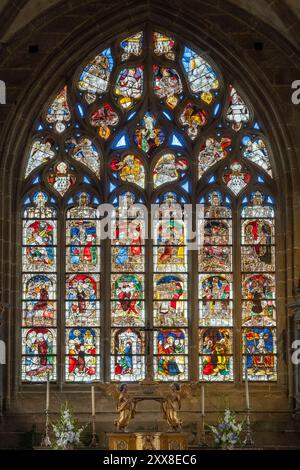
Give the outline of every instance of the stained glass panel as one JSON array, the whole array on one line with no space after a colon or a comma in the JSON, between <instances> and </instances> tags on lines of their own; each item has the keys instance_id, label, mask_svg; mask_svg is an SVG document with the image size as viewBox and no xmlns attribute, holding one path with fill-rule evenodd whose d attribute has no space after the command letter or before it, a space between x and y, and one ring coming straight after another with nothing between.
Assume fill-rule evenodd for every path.
<instances>
[{"instance_id":1,"label":"stained glass panel","mask_svg":"<svg viewBox=\"0 0 300 470\"><path fill-rule=\"evenodd\" d=\"M66 382L91 382L100 379L99 348L99 329L89 328L75 327L77 328L66 328Z\"/></svg>"},{"instance_id":2,"label":"stained glass panel","mask_svg":"<svg viewBox=\"0 0 300 470\"><path fill-rule=\"evenodd\" d=\"M123 69L119 74L114 89L115 94L118 98L118 103L123 109L127 110L133 107L136 101L140 99L142 95L143 91L143 66Z\"/></svg>"},{"instance_id":3,"label":"stained glass panel","mask_svg":"<svg viewBox=\"0 0 300 470\"><path fill-rule=\"evenodd\" d=\"M115 381L139 381L143 379L145 375L145 359L144 355L145 351L145 341L144 332L137 329L129 328L121 328L117 329L112 329L111 338L111 351L112 355L111 360L111 379Z\"/></svg>"},{"instance_id":4,"label":"stained glass panel","mask_svg":"<svg viewBox=\"0 0 300 470\"><path fill-rule=\"evenodd\" d=\"M141 124L137 126L135 133L134 140L137 146L146 153L151 151L158 147L164 142L165 138L164 133L160 127L155 127L156 121L151 113L147 112L143 118Z\"/></svg>"},{"instance_id":5,"label":"stained glass panel","mask_svg":"<svg viewBox=\"0 0 300 470\"><path fill-rule=\"evenodd\" d=\"M276 301L275 278L275 233L274 210L272 205L266 203L267 197L258 190L250 195L250 203L244 205L241 210L241 243L242 295L243 299L242 304L243 343L244 365L243 373L245 379L245 367L247 367L248 379L255 381L272 381L277 380L276 361Z\"/></svg>"},{"instance_id":6,"label":"stained glass panel","mask_svg":"<svg viewBox=\"0 0 300 470\"><path fill-rule=\"evenodd\" d=\"M107 103L92 113L90 117L90 121L91 125L98 128L98 135L105 140L109 138L111 134L111 128L115 126L119 123L119 118L117 113L113 109L110 104Z\"/></svg>"},{"instance_id":7,"label":"stained glass panel","mask_svg":"<svg viewBox=\"0 0 300 470\"><path fill-rule=\"evenodd\" d=\"M154 361L155 375L155 379L160 381L181 380L187 380L188 376L188 359L185 355L188 351L188 339L186 330L178 328L161 329L154 332L154 352L155 356Z\"/></svg>"},{"instance_id":8,"label":"stained glass panel","mask_svg":"<svg viewBox=\"0 0 300 470\"><path fill-rule=\"evenodd\" d=\"M199 133L199 129L207 124L207 113L203 110L191 102L188 102L184 108L182 112L179 117L179 122L185 127L187 127L186 131L189 137L193 140L197 137Z\"/></svg>"},{"instance_id":9,"label":"stained glass panel","mask_svg":"<svg viewBox=\"0 0 300 470\"><path fill-rule=\"evenodd\" d=\"M171 68L162 67L154 64L153 69L153 81L154 91L158 98L165 100L166 104L172 109L174 109L178 103L179 99L179 96L183 91L181 79L178 73L175 69Z\"/></svg>"},{"instance_id":10,"label":"stained glass panel","mask_svg":"<svg viewBox=\"0 0 300 470\"><path fill-rule=\"evenodd\" d=\"M187 47L185 47L183 52L182 61L183 67L185 71L190 88L193 93L201 93L201 99L208 104L212 102L214 95L214 90L217 90L219 87L219 81L216 73L213 69L210 64L194 51Z\"/></svg>"},{"instance_id":11,"label":"stained glass panel","mask_svg":"<svg viewBox=\"0 0 300 470\"><path fill-rule=\"evenodd\" d=\"M46 116L46 121L51 124L55 124L55 129L58 133L62 133L66 128L66 123L71 120L71 114L68 102L67 93L67 86L64 86L58 94L52 103L49 107Z\"/></svg>"},{"instance_id":12,"label":"stained glass panel","mask_svg":"<svg viewBox=\"0 0 300 470\"><path fill-rule=\"evenodd\" d=\"M160 55L164 55L167 59L171 60L175 60L175 56L174 47L175 43L173 39L172 38L158 32L154 32L153 35L153 47L154 53L160 56Z\"/></svg>"},{"instance_id":13,"label":"stained glass panel","mask_svg":"<svg viewBox=\"0 0 300 470\"><path fill-rule=\"evenodd\" d=\"M100 174L101 163L99 153L96 147L91 140L85 137L72 137L66 141L66 150L69 151L70 156L80 163L84 165L91 171L99 178Z\"/></svg>"},{"instance_id":14,"label":"stained glass panel","mask_svg":"<svg viewBox=\"0 0 300 470\"><path fill-rule=\"evenodd\" d=\"M242 154L243 156L259 166L263 169L272 177L272 172L269 157L268 151L266 145L264 141L260 136L255 135L249 136L251 135L245 135L242 140Z\"/></svg>"},{"instance_id":15,"label":"stained glass panel","mask_svg":"<svg viewBox=\"0 0 300 470\"><path fill-rule=\"evenodd\" d=\"M34 141L31 148L29 157L25 172L25 179L38 167L54 158L55 154L53 147L53 139L46 139L44 140L38 140Z\"/></svg>"},{"instance_id":16,"label":"stained glass panel","mask_svg":"<svg viewBox=\"0 0 300 470\"><path fill-rule=\"evenodd\" d=\"M99 343L100 331L100 277L99 273L100 267L100 229L96 209L91 203L91 196L86 192L80 192L75 195L74 206L69 208L66 215L66 298L65 305L66 343L65 378L66 382L92 382L100 379L100 347Z\"/></svg>"},{"instance_id":17,"label":"stained glass panel","mask_svg":"<svg viewBox=\"0 0 300 470\"><path fill-rule=\"evenodd\" d=\"M124 61L130 58L130 56L135 56L135 57L139 56L142 52L143 40L143 32L141 31L121 41L120 45L124 52L123 52L121 56L121 60Z\"/></svg>"},{"instance_id":18,"label":"stained glass panel","mask_svg":"<svg viewBox=\"0 0 300 470\"><path fill-rule=\"evenodd\" d=\"M155 188L167 183L178 180L184 178L188 169L188 164L186 160L181 158L179 159L172 153L166 153L160 157L154 167L153 172L153 179Z\"/></svg>"},{"instance_id":19,"label":"stained glass panel","mask_svg":"<svg viewBox=\"0 0 300 470\"><path fill-rule=\"evenodd\" d=\"M231 124L233 131L239 131L243 125L248 123L250 120L250 112L244 101L233 86L230 84L230 89L229 106L226 115L226 120Z\"/></svg>"},{"instance_id":20,"label":"stained glass panel","mask_svg":"<svg viewBox=\"0 0 300 470\"><path fill-rule=\"evenodd\" d=\"M187 275L181 274L172 275L168 274L156 274L154 277L154 303L153 307L154 323L155 326L187 326L188 321L187 316Z\"/></svg>"},{"instance_id":21,"label":"stained glass panel","mask_svg":"<svg viewBox=\"0 0 300 470\"><path fill-rule=\"evenodd\" d=\"M223 176L223 180L227 187L237 196L240 192L246 188L250 181L251 177L250 172L243 168L243 167L238 161L234 161L229 167L226 167Z\"/></svg>"},{"instance_id":22,"label":"stained glass panel","mask_svg":"<svg viewBox=\"0 0 300 470\"><path fill-rule=\"evenodd\" d=\"M81 73L79 78L78 85L78 89L85 92L85 98L88 103L95 101L97 93L101 95L107 91L108 84L113 66L114 63L110 48L102 51L99 55L95 56L93 60L89 62Z\"/></svg>"},{"instance_id":23,"label":"stained glass panel","mask_svg":"<svg viewBox=\"0 0 300 470\"><path fill-rule=\"evenodd\" d=\"M216 163L223 159L227 157L230 150L231 142L232 144L231 138L227 137L223 137L219 140L211 136L206 139L205 144L202 144L198 157L198 166L199 170L198 174L200 179L204 173Z\"/></svg>"},{"instance_id":24,"label":"stained glass panel","mask_svg":"<svg viewBox=\"0 0 300 470\"><path fill-rule=\"evenodd\" d=\"M135 155L131 154L127 154L120 159L115 159L111 161L110 166L115 175L119 175L119 177L122 181L132 183L144 188L145 182L145 171L144 166L140 158Z\"/></svg>"}]
</instances>

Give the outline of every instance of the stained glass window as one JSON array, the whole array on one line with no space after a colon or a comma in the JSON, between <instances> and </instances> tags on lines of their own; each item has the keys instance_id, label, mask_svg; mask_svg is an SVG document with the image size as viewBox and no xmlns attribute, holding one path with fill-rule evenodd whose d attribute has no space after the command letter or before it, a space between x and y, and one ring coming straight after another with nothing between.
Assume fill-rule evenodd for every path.
<instances>
[{"instance_id":1,"label":"stained glass window","mask_svg":"<svg viewBox=\"0 0 300 470\"><path fill-rule=\"evenodd\" d=\"M154 274L153 284L154 298L154 324L156 328L154 332L154 376L156 380L164 381L177 380L186 380L188 376L188 325L187 306L188 294L186 232L185 219L177 212L178 198L175 193L167 192L161 198L158 212L154 222L153 270Z\"/></svg>"},{"instance_id":2,"label":"stained glass window","mask_svg":"<svg viewBox=\"0 0 300 470\"><path fill-rule=\"evenodd\" d=\"M233 309L232 255L232 221L231 204L220 191L213 191L206 196L204 201L203 218L199 219L199 233L203 233L199 253L199 336L199 350L200 354L199 361L200 368L199 373L200 380L213 381L224 381L233 380L233 347L232 343Z\"/></svg>"},{"instance_id":3,"label":"stained glass window","mask_svg":"<svg viewBox=\"0 0 300 470\"><path fill-rule=\"evenodd\" d=\"M22 315L21 376L24 383L51 381L82 384L99 381L136 382L146 379L164 382L197 379L203 382L231 382L244 379L246 367L249 380L264 382L277 380L276 319L275 204L276 185L273 176L271 141L239 83L230 83L216 63L213 51L203 52L194 45L186 45L176 33L154 30L149 24L147 30L127 31L86 57L76 70L70 71L68 80L54 90L34 125L25 151L24 184L22 214ZM102 201L112 204L113 211L101 216ZM103 233L101 223L106 217L109 230ZM195 236L199 244L192 244ZM193 228L198 230L190 237Z\"/></svg>"},{"instance_id":4,"label":"stained glass window","mask_svg":"<svg viewBox=\"0 0 300 470\"><path fill-rule=\"evenodd\" d=\"M46 382L49 375L49 380L56 380L56 348L57 336L56 332L57 320L57 273L57 212L55 207L50 203L48 194L42 191L38 191L29 196L29 204L26 204L23 213L23 241L22 252L23 280L22 323L22 380L28 382Z\"/></svg>"},{"instance_id":5,"label":"stained glass window","mask_svg":"<svg viewBox=\"0 0 300 470\"><path fill-rule=\"evenodd\" d=\"M100 349L99 339L100 315L100 282L99 278L100 266L100 230L96 209L91 204L91 196L85 192L80 192L75 195L75 206L68 208L66 220L66 299L65 308L66 338L66 353L65 376L67 382L91 382L100 378L100 361L99 357Z\"/></svg>"},{"instance_id":6,"label":"stained glass window","mask_svg":"<svg viewBox=\"0 0 300 470\"><path fill-rule=\"evenodd\" d=\"M249 202L242 207L241 214L241 258L242 280L242 315L243 337L243 352L249 379L254 381L267 380L271 381L277 379L276 354L276 337L275 278L275 229L273 204L268 203L266 195L259 191L255 191L250 195Z\"/></svg>"},{"instance_id":7,"label":"stained glass window","mask_svg":"<svg viewBox=\"0 0 300 470\"><path fill-rule=\"evenodd\" d=\"M135 381L142 380L145 375L145 334L143 330L145 326L145 258L144 220L134 210L134 205L137 201L135 194L130 192L125 192L117 198L115 214L112 225L111 258L111 373L111 379L117 381Z\"/></svg>"}]
</instances>

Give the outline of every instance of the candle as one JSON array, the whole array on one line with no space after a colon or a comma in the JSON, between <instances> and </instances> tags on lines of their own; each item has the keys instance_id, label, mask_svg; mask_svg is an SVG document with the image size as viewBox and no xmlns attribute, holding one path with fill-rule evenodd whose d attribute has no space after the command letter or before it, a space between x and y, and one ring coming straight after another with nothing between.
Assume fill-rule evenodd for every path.
<instances>
[{"instance_id":1,"label":"candle","mask_svg":"<svg viewBox=\"0 0 300 470\"><path fill-rule=\"evenodd\" d=\"M50 400L50 385L49 374L47 374L47 378L46 395L46 408L47 412L49 410Z\"/></svg>"},{"instance_id":2,"label":"candle","mask_svg":"<svg viewBox=\"0 0 300 470\"><path fill-rule=\"evenodd\" d=\"M205 414L205 391L203 383L201 386L201 413L203 417Z\"/></svg>"},{"instance_id":3,"label":"candle","mask_svg":"<svg viewBox=\"0 0 300 470\"><path fill-rule=\"evenodd\" d=\"M247 361L247 357L245 357L245 391L246 405L246 409L249 410L250 408L249 391L248 376Z\"/></svg>"},{"instance_id":4,"label":"candle","mask_svg":"<svg viewBox=\"0 0 300 470\"><path fill-rule=\"evenodd\" d=\"M91 387L91 391L92 407L92 416L95 416L95 391L94 386Z\"/></svg>"}]
</instances>

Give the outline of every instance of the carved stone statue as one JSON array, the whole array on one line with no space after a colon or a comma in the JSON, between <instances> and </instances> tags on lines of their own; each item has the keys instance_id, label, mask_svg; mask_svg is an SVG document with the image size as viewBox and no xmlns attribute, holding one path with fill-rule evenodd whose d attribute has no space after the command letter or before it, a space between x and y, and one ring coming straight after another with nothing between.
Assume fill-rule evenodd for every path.
<instances>
[{"instance_id":1,"label":"carved stone statue","mask_svg":"<svg viewBox=\"0 0 300 470\"><path fill-rule=\"evenodd\" d=\"M112 385L107 389L107 393L111 396L117 400L117 411L119 414L118 418L116 419L114 423L118 430L124 432L130 421L134 418L135 414L135 407L136 407L134 399L128 392L128 388L126 384L123 384L119 387Z\"/></svg>"},{"instance_id":2,"label":"carved stone statue","mask_svg":"<svg viewBox=\"0 0 300 470\"><path fill-rule=\"evenodd\" d=\"M189 385L183 385L181 386L177 383L171 384L169 393L166 396L162 403L162 412L164 417L167 421L170 428L174 431L180 431L182 424L182 420L178 417L178 413L181 408L181 400L191 395L191 391Z\"/></svg>"}]
</instances>

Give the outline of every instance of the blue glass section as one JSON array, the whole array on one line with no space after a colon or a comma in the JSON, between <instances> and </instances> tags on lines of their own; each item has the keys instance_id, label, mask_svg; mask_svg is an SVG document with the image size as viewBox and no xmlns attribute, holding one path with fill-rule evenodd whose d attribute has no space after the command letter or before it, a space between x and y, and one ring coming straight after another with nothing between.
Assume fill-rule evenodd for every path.
<instances>
[{"instance_id":1,"label":"blue glass section","mask_svg":"<svg viewBox=\"0 0 300 470\"><path fill-rule=\"evenodd\" d=\"M109 191L110 193L114 191L115 190L117 186L115 184L111 183L109 185Z\"/></svg>"},{"instance_id":2,"label":"blue glass section","mask_svg":"<svg viewBox=\"0 0 300 470\"><path fill-rule=\"evenodd\" d=\"M96 197L95 196L93 200L94 204L98 204L99 205L100 204L100 200Z\"/></svg>"},{"instance_id":3,"label":"blue glass section","mask_svg":"<svg viewBox=\"0 0 300 470\"><path fill-rule=\"evenodd\" d=\"M261 127L258 122L255 122L253 128L259 130L261 129Z\"/></svg>"},{"instance_id":4,"label":"blue glass section","mask_svg":"<svg viewBox=\"0 0 300 470\"><path fill-rule=\"evenodd\" d=\"M242 204L244 204L248 203L248 198L246 197L244 197L242 201Z\"/></svg>"},{"instance_id":5,"label":"blue glass section","mask_svg":"<svg viewBox=\"0 0 300 470\"><path fill-rule=\"evenodd\" d=\"M77 109L79 114L81 118L84 118L85 116L85 109L83 105L78 103L77 104Z\"/></svg>"},{"instance_id":6,"label":"blue glass section","mask_svg":"<svg viewBox=\"0 0 300 470\"><path fill-rule=\"evenodd\" d=\"M208 178L208 183L210 184L215 182L216 181L216 177L213 175Z\"/></svg>"},{"instance_id":7,"label":"blue glass section","mask_svg":"<svg viewBox=\"0 0 300 470\"><path fill-rule=\"evenodd\" d=\"M74 203L74 201L73 197L70 197L67 202L68 206L69 205Z\"/></svg>"},{"instance_id":8,"label":"blue glass section","mask_svg":"<svg viewBox=\"0 0 300 470\"><path fill-rule=\"evenodd\" d=\"M111 53L111 49L110 48L103 50L101 53L101 54L106 56L108 60L109 65L109 69L111 73L112 67L113 69L114 61Z\"/></svg>"},{"instance_id":9,"label":"blue glass section","mask_svg":"<svg viewBox=\"0 0 300 470\"><path fill-rule=\"evenodd\" d=\"M173 133L172 133L169 139L169 145L173 147L184 147L185 143L183 139L179 134Z\"/></svg>"},{"instance_id":10,"label":"blue glass section","mask_svg":"<svg viewBox=\"0 0 300 470\"><path fill-rule=\"evenodd\" d=\"M34 178L32 182L32 184L36 184L40 183L41 179L40 180L40 176L38 176Z\"/></svg>"},{"instance_id":11,"label":"blue glass section","mask_svg":"<svg viewBox=\"0 0 300 470\"><path fill-rule=\"evenodd\" d=\"M131 112L128 116L127 119L129 121L136 115L136 111Z\"/></svg>"},{"instance_id":12,"label":"blue glass section","mask_svg":"<svg viewBox=\"0 0 300 470\"><path fill-rule=\"evenodd\" d=\"M272 197L270 196L267 197L267 202L271 204L275 203L274 202Z\"/></svg>"},{"instance_id":13,"label":"blue glass section","mask_svg":"<svg viewBox=\"0 0 300 470\"><path fill-rule=\"evenodd\" d=\"M213 116L216 117L220 109L220 103L217 103L214 108L213 112Z\"/></svg>"},{"instance_id":14,"label":"blue glass section","mask_svg":"<svg viewBox=\"0 0 300 470\"><path fill-rule=\"evenodd\" d=\"M42 131L44 128L44 126L40 123L38 123L36 127L37 132L38 131Z\"/></svg>"},{"instance_id":15,"label":"blue glass section","mask_svg":"<svg viewBox=\"0 0 300 470\"><path fill-rule=\"evenodd\" d=\"M265 181L265 179L261 176L257 176L257 182L262 183L266 182Z\"/></svg>"},{"instance_id":16,"label":"blue glass section","mask_svg":"<svg viewBox=\"0 0 300 470\"><path fill-rule=\"evenodd\" d=\"M163 113L162 114L170 121L174 120L173 119L172 115L167 111L165 110L161 112Z\"/></svg>"},{"instance_id":17,"label":"blue glass section","mask_svg":"<svg viewBox=\"0 0 300 470\"><path fill-rule=\"evenodd\" d=\"M28 196L24 201L24 205L30 204L31 202L30 198Z\"/></svg>"},{"instance_id":18,"label":"blue glass section","mask_svg":"<svg viewBox=\"0 0 300 470\"><path fill-rule=\"evenodd\" d=\"M187 182L182 183L181 186L188 194L190 191L190 185L189 181L185 181Z\"/></svg>"},{"instance_id":19,"label":"blue glass section","mask_svg":"<svg viewBox=\"0 0 300 470\"><path fill-rule=\"evenodd\" d=\"M83 178L83 182L89 184L91 183L91 179L89 177L85 176Z\"/></svg>"},{"instance_id":20,"label":"blue glass section","mask_svg":"<svg viewBox=\"0 0 300 470\"><path fill-rule=\"evenodd\" d=\"M123 133L118 134L113 141L111 145L112 150L117 149L124 149L128 147L129 145L129 137L127 133L123 132Z\"/></svg>"}]
</instances>

